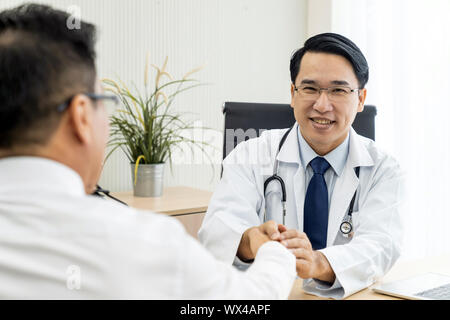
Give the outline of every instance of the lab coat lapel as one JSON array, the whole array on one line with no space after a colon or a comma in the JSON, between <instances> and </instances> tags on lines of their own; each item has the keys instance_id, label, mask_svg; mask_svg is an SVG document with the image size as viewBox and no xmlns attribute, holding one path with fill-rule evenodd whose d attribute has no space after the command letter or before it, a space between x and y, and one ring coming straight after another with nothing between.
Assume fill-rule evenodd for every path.
<instances>
[{"instance_id":1,"label":"lab coat lapel","mask_svg":"<svg viewBox=\"0 0 450 320\"><path fill-rule=\"evenodd\" d=\"M354 169L349 161L347 161L346 165L340 177L336 181L330 203L329 214L327 237L327 246L331 246L334 242L341 223L346 214L353 195L357 188L359 180L355 174Z\"/></svg>"},{"instance_id":2,"label":"lab coat lapel","mask_svg":"<svg viewBox=\"0 0 450 320\"><path fill-rule=\"evenodd\" d=\"M352 127L350 131L349 149L349 153L343 173L341 175L336 181L330 203L328 228L327 235L327 246L332 246L339 231L340 225L348 211L351 200L359 184L360 179L356 176L355 167L371 166L374 164L373 160L368 152L366 147Z\"/></svg>"},{"instance_id":3,"label":"lab coat lapel","mask_svg":"<svg viewBox=\"0 0 450 320\"><path fill-rule=\"evenodd\" d=\"M294 195L296 204L298 225L297 230L303 231L303 219L304 201L306 192L305 189L305 172L302 165L300 163L297 170L294 176L293 185Z\"/></svg>"},{"instance_id":4,"label":"lab coat lapel","mask_svg":"<svg viewBox=\"0 0 450 320\"><path fill-rule=\"evenodd\" d=\"M296 164L296 166L286 166L285 175L289 175L293 176L293 193L288 195L288 199L295 199L295 207L297 215L298 230L303 230L303 211L305 192L305 173L301 163L297 133L298 129L298 123L296 123L288 135L276 159L280 162L280 166L285 166L284 163ZM287 185L287 190L291 189Z\"/></svg>"},{"instance_id":5,"label":"lab coat lapel","mask_svg":"<svg viewBox=\"0 0 450 320\"><path fill-rule=\"evenodd\" d=\"M296 123L290 131L283 145L278 154L276 159L280 162L295 163L300 164L300 156L298 140L297 138L298 124ZM280 134L280 139L278 140L277 147L282 137Z\"/></svg>"}]
</instances>

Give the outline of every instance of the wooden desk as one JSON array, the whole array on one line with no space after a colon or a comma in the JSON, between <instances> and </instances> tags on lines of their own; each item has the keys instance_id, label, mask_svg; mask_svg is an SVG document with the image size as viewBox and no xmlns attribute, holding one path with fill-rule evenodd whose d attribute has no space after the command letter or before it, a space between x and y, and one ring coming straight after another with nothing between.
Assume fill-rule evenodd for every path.
<instances>
[{"instance_id":1,"label":"wooden desk","mask_svg":"<svg viewBox=\"0 0 450 320\"><path fill-rule=\"evenodd\" d=\"M184 226L189 234L195 238L203 220L212 192L181 186L175 187L168 187L164 189L162 197L150 198L152 197L134 197L132 191L111 193L111 195L126 203L130 206L135 208L142 209L169 215L174 217L180 221Z\"/></svg>"},{"instance_id":2,"label":"wooden desk","mask_svg":"<svg viewBox=\"0 0 450 320\"><path fill-rule=\"evenodd\" d=\"M370 289L380 283L384 283L407 278L411 276L429 272L435 272L450 276L450 255L437 257L411 261L398 261L388 273L377 283L346 298L346 300L402 300L398 298L376 293ZM305 293L302 288L302 279L297 279L291 292L289 299L294 300L320 300L327 299Z\"/></svg>"}]
</instances>

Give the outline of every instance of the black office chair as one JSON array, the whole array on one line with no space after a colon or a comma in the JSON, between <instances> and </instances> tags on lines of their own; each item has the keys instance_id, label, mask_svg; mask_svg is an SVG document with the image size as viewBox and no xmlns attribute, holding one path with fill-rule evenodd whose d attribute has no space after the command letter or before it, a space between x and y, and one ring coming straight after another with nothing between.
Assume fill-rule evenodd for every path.
<instances>
[{"instance_id":1,"label":"black office chair","mask_svg":"<svg viewBox=\"0 0 450 320\"><path fill-rule=\"evenodd\" d=\"M289 104L246 103L240 102L225 102L223 108L223 112L225 116L225 120L223 150L223 159L234 149L238 143L252 138L259 137L262 131L270 129L290 128L295 122L293 111ZM371 105L366 105L362 113L357 113L353 126L356 132L361 135L369 138L375 141L375 125L376 107Z\"/></svg>"}]
</instances>

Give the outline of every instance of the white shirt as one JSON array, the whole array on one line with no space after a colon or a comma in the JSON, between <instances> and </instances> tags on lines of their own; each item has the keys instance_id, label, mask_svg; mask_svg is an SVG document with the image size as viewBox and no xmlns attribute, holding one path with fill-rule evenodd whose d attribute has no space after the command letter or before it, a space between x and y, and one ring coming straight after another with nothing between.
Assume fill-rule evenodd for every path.
<instances>
[{"instance_id":1,"label":"white shirt","mask_svg":"<svg viewBox=\"0 0 450 320\"><path fill-rule=\"evenodd\" d=\"M341 175L344 169L347 160L349 149L349 135L348 133L346 139L337 147L323 157L330 164L330 168L325 172L324 177L327 186L328 194L328 205L330 206L331 199L337 177ZM302 135L298 127L297 134L299 143L300 159L302 166L305 171L305 186L308 186L311 179L314 174L312 167L310 166L310 162L319 155L311 148Z\"/></svg>"},{"instance_id":2,"label":"white shirt","mask_svg":"<svg viewBox=\"0 0 450 320\"><path fill-rule=\"evenodd\" d=\"M349 135L348 133L346 139L337 147L327 154L323 156L328 162L330 166L323 175L327 186L328 196L328 203L329 208L334 187L337 177L341 175L345 165L348 156L349 146ZM319 155L311 148L302 135L298 126L297 129L297 135L300 161L305 172L304 179L305 186L308 186L311 179L314 174L312 167L310 166L310 162ZM237 267L243 271L252 264L243 261L236 256L233 263ZM332 286L331 286L324 282L320 282L320 286L332 289L340 287L340 283L337 279ZM297 229L296 221L294 222L289 215L287 225L291 228ZM277 192L277 195L272 195L278 203L281 199L281 193Z\"/></svg>"},{"instance_id":3,"label":"white shirt","mask_svg":"<svg viewBox=\"0 0 450 320\"><path fill-rule=\"evenodd\" d=\"M349 149L349 135L348 133L346 139L337 147L327 154L323 156L330 165L330 166L324 174L324 178L327 186L328 196L328 208L330 208L331 201L334 188L337 178L342 174L348 157ZM319 156L308 144L302 135L298 127L297 134L299 145L299 153L302 166L305 171L305 186L309 186L309 183L314 174L313 170L310 163L313 159ZM336 278L333 284L311 279L304 282L307 283L310 281L317 281L317 287L321 289L332 290L337 289L342 287L338 279Z\"/></svg>"},{"instance_id":4,"label":"white shirt","mask_svg":"<svg viewBox=\"0 0 450 320\"><path fill-rule=\"evenodd\" d=\"M272 241L268 242L261 247L251 268L245 273L217 260L195 240L187 234L180 223L174 218L126 207L118 203L85 194L81 178L75 171L57 162L42 158L24 157L0 158L0 299L7 299L219 299L266 299L287 298L295 279L295 257L280 244Z\"/></svg>"}]
</instances>

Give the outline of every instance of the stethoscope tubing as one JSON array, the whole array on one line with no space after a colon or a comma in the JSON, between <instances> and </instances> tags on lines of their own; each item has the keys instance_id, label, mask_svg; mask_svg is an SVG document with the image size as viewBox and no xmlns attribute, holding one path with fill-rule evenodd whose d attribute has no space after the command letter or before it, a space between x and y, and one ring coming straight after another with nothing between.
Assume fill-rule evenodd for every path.
<instances>
[{"instance_id":1,"label":"stethoscope tubing","mask_svg":"<svg viewBox=\"0 0 450 320\"><path fill-rule=\"evenodd\" d=\"M278 160L276 159L288 135L293 128L292 126L283 136L279 144L277 153L275 157L275 161L274 166L273 175L266 179L264 183L263 193L265 198L265 194L268 184L273 181L277 181L280 185L281 191L281 198L283 209L283 225L285 225L286 207L286 189L285 184L282 178L278 174ZM340 231L347 237L353 230L352 215L354 208L355 199L356 199L357 190L356 189L351 201L347 215L347 216L340 226ZM356 167L355 170L356 176L359 178L360 167ZM266 219L266 212L264 212L264 222Z\"/></svg>"}]
</instances>

